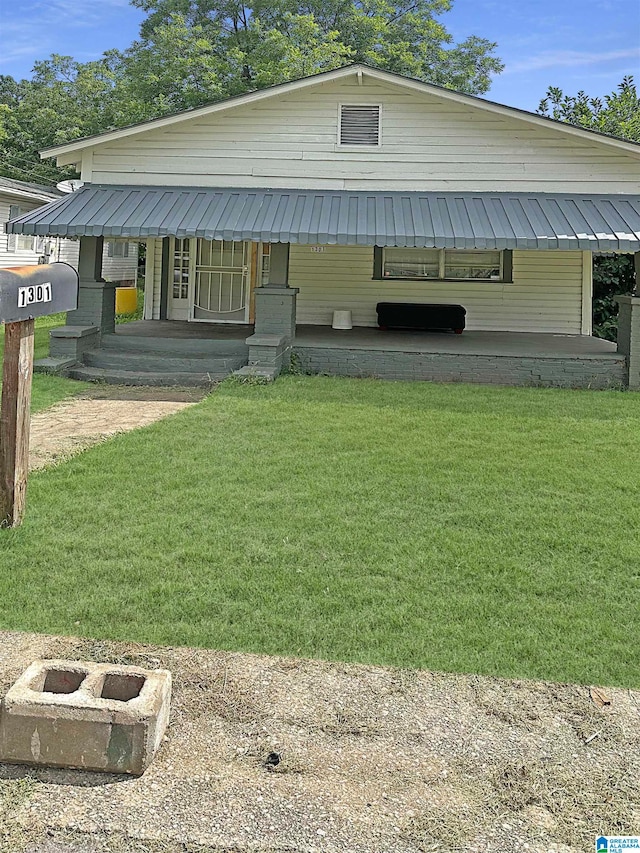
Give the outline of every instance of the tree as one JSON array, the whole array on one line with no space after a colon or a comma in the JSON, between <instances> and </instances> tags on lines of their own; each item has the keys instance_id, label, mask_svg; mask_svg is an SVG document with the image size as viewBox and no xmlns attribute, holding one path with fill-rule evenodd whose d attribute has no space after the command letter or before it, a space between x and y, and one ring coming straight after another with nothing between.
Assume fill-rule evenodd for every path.
<instances>
[{"instance_id":1,"label":"tree","mask_svg":"<svg viewBox=\"0 0 640 853\"><path fill-rule=\"evenodd\" d=\"M574 96L565 95L561 89L550 86L537 111L545 116L627 140L640 142L640 100L632 76L625 76L616 91L602 99L588 97L583 90ZM593 270L593 323L595 335L610 340L616 340L617 330L617 305L614 300L615 295L631 293L636 285L633 260L630 255L595 255Z\"/></svg>"},{"instance_id":2,"label":"tree","mask_svg":"<svg viewBox=\"0 0 640 853\"><path fill-rule=\"evenodd\" d=\"M626 76L618 86L617 91L604 97L604 101L599 98L590 98L583 90L574 96L565 95L561 89L549 86L545 98L539 103L538 112L548 117L624 139L640 142L640 100L632 76Z\"/></svg>"},{"instance_id":3,"label":"tree","mask_svg":"<svg viewBox=\"0 0 640 853\"><path fill-rule=\"evenodd\" d=\"M225 94L234 94L358 61L470 93L483 93L489 89L492 74L500 73L504 65L493 54L496 44L473 35L458 45L436 17L451 8L451 0L282 0L255 0L248 6L233 0L132 0L132 4L149 13L141 28L141 41L134 44L128 53L132 58L137 51L150 49L157 57L156 42L174 28L183 29L197 37L206 39L211 46Z\"/></svg>"},{"instance_id":4,"label":"tree","mask_svg":"<svg viewBox=\"0 0 640 853\"><path fill-rule=\"evenodd\" d=\"M72 139L97 133L114 125L114 71L108 54L99 62L77 63L70 57L54 55L49 59L35 64L32 80L15 81L5 77L0 82L0 168L2 174L22 180L50 184L75 174L72 168L59 169L49 161L40 161L38 151L42 148L63 143Z\"/></svg>"}]
</instances>

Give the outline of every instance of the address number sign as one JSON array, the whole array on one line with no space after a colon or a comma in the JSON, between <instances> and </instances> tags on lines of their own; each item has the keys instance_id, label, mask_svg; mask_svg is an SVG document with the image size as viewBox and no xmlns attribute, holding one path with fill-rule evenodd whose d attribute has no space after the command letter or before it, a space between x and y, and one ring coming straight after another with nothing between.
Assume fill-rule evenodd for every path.
<instances>
[{"instance_id":1,"label":"address number sign","mask_svg":"<svg viewBox=\"0 0 640 853\"><path fill-rule=\"evenodd\" d=\"M66 263L58 262L48 265L30 266L0 269L0 323L11 323L76 309L78 293L78 275L75 269Z\"/></svg>"},{"instance_id":2,"label":"address number sign","mask_svg":"<svg viewBox=\"0 0 640 853\"><path fill-rule=\"evenodd\" d=\"M22 308L35 303L46 303L52 301L52 293L51 282L45 282L42 284L18 288L18 307Z\"/></svg>"}]
</instances>

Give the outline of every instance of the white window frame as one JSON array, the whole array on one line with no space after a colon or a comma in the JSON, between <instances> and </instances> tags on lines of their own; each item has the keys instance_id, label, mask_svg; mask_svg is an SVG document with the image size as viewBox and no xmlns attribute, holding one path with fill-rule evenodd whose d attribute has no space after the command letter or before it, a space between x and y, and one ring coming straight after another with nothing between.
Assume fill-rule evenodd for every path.
<instances>
[{"instance_id":1,"label":"white window frame","mask_svg":"<svg viewBox=\"0 0 640 853\"><path fill-rule=\"evenodd\" d=\"M17 234L7 234L7 252L32 252L37 251L35 237L31 235ZM9 211L9 220L15 219L21 216L27 212L21 205L10 204Z\"/></svg>"},{"instance_id":2,"label":"white window frame","mask_svg":"<svg viewBox=\"0 0 640 853\"><path fill-rule=\"evenodd\" d=\"M383 126L383 107L382 103L357 103L353 101L338 102L338 128L336 145L335 146L336 150L359 151L364 151L382 148ZM377 107L378 111L378 144L341 144L342 126L342 111L343 107L366 107L370 108Z\"/></svg>"},{"instance_id":3,"label":"white window frame","mask_svg":"<svg viewBox=\"0 0 640 853\"><path fill-rule=\"evenodd\" d=\"M107 258L118 258L125 259L129 257L129 242L127 241L110 240L107 244ZM117 247L122 247L122 251L117 251Z\"/></svg>"},{"instance_id":4,"label":"white window frame","mask_svg":"<svg viewBox=\"0 0 640 853\"><path fill-rule=\"evenodd\" d=\"M504 250L462 249L429 249L424 251L438 251L438 258L439 268L437 277L419 276L389 276L385 275L385 261L386 253L389 248L393 249L395 248L402 249L403 247L388 247L382 249L382 256L381 279L386 280L419 281L430 281L434 282L439 281L464 282L501 283L512 283L510 282L505 282ZM499 278L478 278L446 277L445 273L446 263L446 255L447 251L462 252L468 251L475 253L486 251L491 252L499 251L499 259L500 269Z\"/></svg>"}]
</instances>

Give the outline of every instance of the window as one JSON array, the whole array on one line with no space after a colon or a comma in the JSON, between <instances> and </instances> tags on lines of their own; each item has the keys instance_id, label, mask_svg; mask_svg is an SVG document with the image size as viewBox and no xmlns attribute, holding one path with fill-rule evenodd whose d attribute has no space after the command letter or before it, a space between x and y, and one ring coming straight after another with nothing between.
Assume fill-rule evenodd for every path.
<instances>
[{"instance_id":1,"label":"window","mask_svg":"<svg viewBox=\"0 0 640 853\"><path fill-rule=\"evenodd\" d=\"M379 105L340 105L339 140L340 145L368 146L380 146L380 113L381 109Z\"/></svg>"},{"instance_id":2,"label":"window","mask_svg":"<svg viewBox=\"0 0 640 853\"><path fill-rule=\"evenodd\" d=\"M7 252L20 251L34 251L35 240L34 236L18 234L7 234ZM9 219L12 220L19 217L27 211L18 205L10 205L9 214Z\"/></svg>"},{"instance_id":3,"label":"window","mask_svg":"<svg viewBox=\"0 0 640 853\"><path fill-rule=\"evenodd\" d=\"M374 278L408 279L512 281L511 251L481 250L391 248L383 248L376 247L374 251Z\"/></svg>"},{"instance_id":4,"label":"window","mask_svg":"<svg viewBox=\"0 0 640 853\"><path fill-rule=\"evenodd\" d=\"M270 244L266 243L262 243L262 250L260 266L260 281L262 286L266 285L269 281L270 265Z\"/></svg>"},{"instance_id":5,"label":"window","mask_svg":"<svg viewBox=\"0 0 640 853\"><path fill-rule=\"evenodd\" d=\"M129 258L129 242L108 241L107 246L107 256L110 258Z\"/></svg>"},{"instance_id":6,"label":"window","mask_svg":"<svg viewBox=\"0 0 640 853\"><path fill-rule=\"evenodd\" d=\"M189 287L190 245L190 239L184 239L176 238L174 241L172 295L173 299L187 299Z\"/></svg>"}]
</instances>

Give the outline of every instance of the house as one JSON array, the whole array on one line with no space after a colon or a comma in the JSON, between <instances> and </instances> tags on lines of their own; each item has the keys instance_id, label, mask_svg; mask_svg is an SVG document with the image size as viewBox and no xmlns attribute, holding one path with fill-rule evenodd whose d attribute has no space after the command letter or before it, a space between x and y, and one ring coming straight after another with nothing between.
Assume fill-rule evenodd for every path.
<instances>
[{"instance_id":1,"label":"house","mask_svg":"<svg viewBox=\"0 0 640 853\"><path fill-rule=\"evenodd\" d=\"M599 251L640 252L640 145L391 73L356 64L48 149L41 154L78 169L85 184L78 192L14 219L8 228L14 234L80 239L80 300L64 328L52 331L52 363L79 376L116 381L199 381L243 364L245 371L275 376L293 355L304 370L353 375L595 387L640 383L638 301L633 297L622 297L619 347L591 337L592 252ZM103 240L138 240L146 242L145 320L113 331L113 298L99 271ZM377 329L377 304L410 305L460 305L467 311L464 335ZM192 375L184 371L187 353Z\"/></svg>"},{"instance_id":2,"label":"house","mask_svg":"<svg viewBox=\"0 0 640 853\"><path fill-rule=\"evenodd\" d=\"M77 268L79 253L79 241L43 235L34 236L25 234L6 233L5 224L8 220L36 210L45 204L63 198L64 194L53 188L20 181L0 176L0 268L37 264L46 262L63 261ZM102 268L104 277L122 284L136 284L137 274L138 242L130 241L109 241L104 245Z\"/></svg>"}]
</instances>

